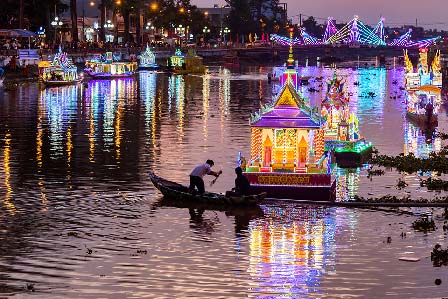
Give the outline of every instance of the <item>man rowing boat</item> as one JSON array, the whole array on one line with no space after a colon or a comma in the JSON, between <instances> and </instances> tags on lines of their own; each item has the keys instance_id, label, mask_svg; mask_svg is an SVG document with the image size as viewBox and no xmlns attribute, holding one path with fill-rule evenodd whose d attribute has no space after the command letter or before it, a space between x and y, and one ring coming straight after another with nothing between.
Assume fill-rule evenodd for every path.
<instances>
[{"instance_id":1,"label":"man rowing boat","mask_svg":"<svg viewBox=\"0 0 448 299\"><path fill-rule=\"evenodd\" d=\"M210 169L214 166L214 164L213 160L207 160L206 163L200 165L194 168L192 172L190 174L190 183L189 188L190 192L194 193L195 191L195 186L198 190L199 194L203 194L205 191L204 183L203 178L206 175L212 175L216 177L217 178L221 173L222 175L222 170L218 171L220 172L215 172Z\"/></svg>"}]
</instances>

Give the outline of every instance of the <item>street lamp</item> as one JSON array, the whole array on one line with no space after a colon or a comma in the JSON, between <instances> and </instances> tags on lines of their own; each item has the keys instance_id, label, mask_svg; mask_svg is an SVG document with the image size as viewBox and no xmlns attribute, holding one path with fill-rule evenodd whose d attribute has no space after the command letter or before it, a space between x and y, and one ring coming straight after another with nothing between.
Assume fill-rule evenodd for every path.
<instances>
[{"instance_id":1,"label":"street lamp","mask_svg":"<svg viewBox=\"0 0 448 299\"><path fill-rule=\"evenodd\" d=\"M210 28L209 28L206 26L205 25L203 29L204 37L204 43L206 40L206 34L209 33L210 33Z\"/></svg>"},{"instance_id":2,"label":"street lamp","mask_svg":"<svg viewBox=\"0 0 448 299\"><path fill-rule=\"evenodd\" d=\"M51 24L55 29L55 42L56 44L57 30L57 29L61 27L63 24L63 23L56 15L55 18L51 23ZM62 43L62 33L61 35L61 45Z\"/></svg>"},{"instance_id":3,"label":"street lamp","mask_svg":"<svg viewBox=\"0 0 448 299\"><path fill-rule=\"evenodd\" d=\"M104 25L105 29L110 32L114 26L111 20L107 20L105 24ZM112 42L113 40L113 35L109 34L106 37L106 42Z\"/></svg>"},{"instance_id":4,"label":"street lamp","mask_svg":"<svg viewBox=\"0 0 448 299\"><path fill-rule=\"evenodd\" d=\"M226 36L229 32L230 34L230 29L227 27L225 27L223 31L224 33L224 38L223 36L224 40L224 44L226 41Z\"/></svg>"}]
</instances>

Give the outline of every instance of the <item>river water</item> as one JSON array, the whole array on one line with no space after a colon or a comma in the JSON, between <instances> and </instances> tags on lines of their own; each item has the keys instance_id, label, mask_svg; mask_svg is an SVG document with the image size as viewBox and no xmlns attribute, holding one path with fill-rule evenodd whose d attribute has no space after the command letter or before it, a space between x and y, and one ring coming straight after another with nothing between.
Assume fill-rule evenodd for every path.
<instances>
[{"instance_id":1,"label":"river water","mask_svg":"<svg viewBox=\"0 0 448 299\"><path fill-rule=\"evenodd\" d=\"M434 267L429 257L435 243L447 245L441 209L362 209L304 206L291 203L270 203L249 209L206 210L202 214L192 206L183 206L163 198L148 180L150 169L167 178L186 184L191 168L209 158L215 160L215 169L223 169L224 173L210 190L222 193L233 185L233 170L239 150L248 157L250 149L249 115L271 100L274 88L267 81L268 67L253 67L234 72L215 66L204 76L178 76L143 71L135 79L93 80L84 85L42 89L36 83L22 84L14 90L0 91L0 298L144 298L383 298L440 298L447 295L448 276L446 266ZM402 68L338 69L338 74L345 79L353 110L358 114L361 133L383 154L411 153L423 157L445 145L443 141L406 122L403 90L404 72ZM367 178L366 166L358 169L338 170L338 200L351 200L356 193L363 196L397 195L428 198L443 195L420 187L420 181L435 174L404 175L388 170L384 176ZM326 80L333 75L333 69L310 67L301 70L302 76L311 76L310 85L301 87L303 92L315 106L323 94ZM432 213L439 229L426 234L412 230L411 223L424 213ZM438 130L447 132L446 110L440 114ZM396 188L399 177L407 182L409 186L401 190ZM418 262L399 261L399 257L418 257ZM441 286L434 283L436 278L442 281Z\"/></svg>"}]
</instances>

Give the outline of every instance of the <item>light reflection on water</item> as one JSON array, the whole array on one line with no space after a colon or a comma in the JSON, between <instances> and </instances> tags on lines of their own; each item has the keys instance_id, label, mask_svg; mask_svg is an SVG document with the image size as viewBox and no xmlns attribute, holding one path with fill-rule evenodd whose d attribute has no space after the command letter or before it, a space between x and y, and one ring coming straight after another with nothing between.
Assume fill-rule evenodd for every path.
<instances>
[{"instance_id":1,"label":"light reflection on water","mask_svg":"<svg viewBox=\"0 0 448 299\"><path fill-rule=\"evenodd\" d=\"M186 184L191 167L210 157L216 161L215 169L223 169L224 173L210 190L221 192L233 185L233 169L238 151L249 153L250 134L248 116L273 96L265 74L258 69L251 69L239 75L220 67L203 76L181 76L142 71L137 78L109 80L93 80L84 85L39 90L36 84L19 86L17 91L4 91L0 107L0 183L0 296L26 293L24 286L28 283L35 283L35 296L45 298L77 298L169 298L173 297L262 298L383 297L387 294L397 298L413 295L418 298L443 296L443 289L432 284L436 277L445 282L448 277L432 266L427 257L434 244L445 240L445 235L439 230L426 236L410 230L409 225L415 218L406 214L338 208L301 207L291 204L269 204L257 209L207 210L203 213L194 206L184 206L164 200L148 181L148 172L152 169L163 176ZM351 108L359 114L361 134L382 152L392 154L408 151L423 157L443 146L442 141L408 123L404 117L403 69L368 68L364 69L338 69L339 75L345 78L347 90L352 94ZM396 190L396 181L401 175L394 172L370 180L363 169L338 169L338 200L350 200L355 195L407 194L411 192L417 196L436 196L420 187L420 179L428 173L403 178L411 184L407 190ZM303 75L323 78L301 88L315 106L325 91L325 85L334 70L312 67L301 71ZM409 264L398 261L398 256L406 251L423 258L419 263ZM446 114L441 114L441 131L446 130ZM401 231L408 233L406 239L398 237ZM384 243L388 236L392 236L392 244Z\"/></svg>"}]
</instances>

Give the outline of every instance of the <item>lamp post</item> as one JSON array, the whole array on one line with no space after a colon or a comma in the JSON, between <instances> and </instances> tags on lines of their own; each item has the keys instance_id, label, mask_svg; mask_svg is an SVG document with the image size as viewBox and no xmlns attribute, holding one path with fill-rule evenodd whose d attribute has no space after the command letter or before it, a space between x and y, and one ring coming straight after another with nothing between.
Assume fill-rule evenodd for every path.
<instances>
[{"instance_id":1,"label":"lamp post","mask_svg":"<svg viewBox=\"0 0 448 299\"><path fill-rule=\"evenodd\" d=\"M63 23L56 15L54 19L51 23L51 24L55 29L55 43L56 45L57 33L57 29L60 28L63 24ZM62 35L61 33L60 40L61 38L60 42L62 45Z\"/></svg>"},{"instance_id":2,"label":"lamp post","mask_svg":"<svg viewBox=\"0 0 448 299\"><path fill-rule=\"evenodd\" d=\"M82 5L82 39L85 43L86 39L85 24L85 1L87 0L83 0ZM95 4L96 3L92 0L90 1L89 2L89 6L93 7Z\"/></svg>"},{"instance_id":3,"label":"lamp post","mask_svg":"<svg viewBox=\"0 0 448 299\"><path fill-rule=\"evenodd\" d=\"M108 33L110 33L110 32L114 27L114 25L111 20L107 20L106 23L105 25L104 23L104 26ZM111 39L110 34L107 35L106 36L106 42L110 41L111 43L113 40L113 35Z\"/></svg>"},{"instance_id":4,"label":"lamp post","mask_svg":"<svg viewBox=\"0 0 448 299\"><path fill-rule=\"evenodd\" d=\"M206 42L206 34L209 33L210 33L210 28L209 28L206 26L204 26L203 30L204 38L204 42Z\"/></svg>"},{"instance_id":5,"label":"lamp post","mask_svg":"<svg viewBox=\"0 0 448 299\"><path fill-rule=\"evenodd\" d=\"M230 29L227 27L225 27L223 31L224 33L223 40L224 38L224 43L226 43L226 36L229 32L230 34Z\"/></svg>"}]
</instances>

